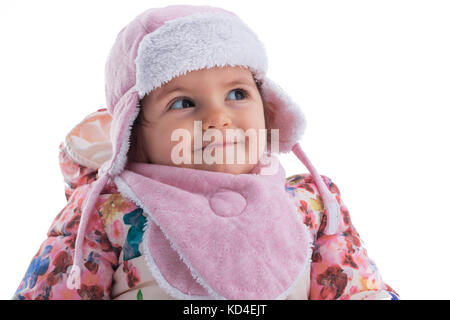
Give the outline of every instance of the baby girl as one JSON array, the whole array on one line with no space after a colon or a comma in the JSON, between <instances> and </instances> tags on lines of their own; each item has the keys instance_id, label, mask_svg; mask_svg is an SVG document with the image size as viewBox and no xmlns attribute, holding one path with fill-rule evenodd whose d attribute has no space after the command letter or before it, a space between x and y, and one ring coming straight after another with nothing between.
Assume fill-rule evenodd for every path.
<instances>
[{"instance_id":1,"label":"baby girl","mask_svg":"<svg viewBox=\"0 0 450 320\"><path fill-rule=\"evenodd\" d=\"M319 175L298 143L305 128L304 116L299 108L280 87L267 77L267 59L264 47L254 32L234 13L217 7L185 5L175 5L145 10L119 32L106 64L106 107L91 113L69 132L60 147L60 163L65 182L67 205L59 212L12 299L386 299L398 299L398 294L383 281L375 264L367 255L337 186L327 176ZM293 152L310 172L285 177L285 171L275 154Z\"/></svg>"},{"instance_id":2,"label":"baby girl","mask_svg":"<svg viewBox=\"0 0 450 320\"><path fill-rule=\"evenodd\" d=\"M168 83L154 90L143 98L141 102L141 110L133 127L129 157L135 161L155 163L167 165L174 165L174 152L178 153L176 146L181 144L172 138L173 133L181 129L185 129L187 139L181 142L188 142L187 149L183 155L186 161L182 162L177 166L203 170L226 172L236 174L249 173L256 165L256 161L239 164L233 159L229 161L224 161L228 151L235 154L242 150L238 146L245 148L243 155L248 160L252 146L260 156L266 142L265 136L261 141L250 140L251 136L258 138L257 132L268 127L266 110L260 92L260 85L256 83L250 70L239 66L235 67L226 66L221 68L216 67L194 71L173 79ZM203 132L212 132L215 128L222 142L227 142L226 135L234 132L237 136L236 144L230 144L224 149L222 145L212 146L205 152L205 146L209 145L210 141L205 141ZM223 156L218 156L218 160L208 165L207 158L211 148L211 155L221 152ZM193 153L200 150L200 161L195 163ZM202 126L196 133L194 123L197 119ZM247 132L255 132L254 136L242 134L238 129ZM195 138L200 147L195 149ZM258 146L261 142L263 147L258 151Z\"/></svg>"}]
</instances>

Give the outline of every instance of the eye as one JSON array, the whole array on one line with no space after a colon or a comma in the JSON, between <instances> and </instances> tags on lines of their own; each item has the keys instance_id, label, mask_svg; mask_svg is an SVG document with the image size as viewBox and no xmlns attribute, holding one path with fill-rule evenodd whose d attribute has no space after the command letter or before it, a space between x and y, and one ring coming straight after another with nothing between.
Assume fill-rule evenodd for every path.
<instances>
[{"instance_id":1,"label":"eye","mask_svg":"<svg viewBox=\"0 0 450 320\"><path fill-rule=\"evenodd\" d=\"M195 106L195 104L190 101L191 100L184 98L182 98L177 100L168 108L171 109L182 109L187 108L191 106ZM172 107L176 106L175 107L175 108ZM179 103L180 102L182 103Z\"/></svg>"},{"instance_id":2,"label":"eye","mask_svg":"<svg viewBox=\"0 0 450 320\"><path fill-rule=\"evenodd\" d=\"M241 96L243 100L244 99L248 96L247 92L243 89L235 89L229 92L231 93L228 95L229 97L230 95L235 97L236 98L237 96ZM237 94L235 93L236 94L230 94L233 93L234 92L237 92ZM234 100L234 99L230 99L233 100ZM238 100L237 98L236 100Z\"/></svg>"}]
</instances>

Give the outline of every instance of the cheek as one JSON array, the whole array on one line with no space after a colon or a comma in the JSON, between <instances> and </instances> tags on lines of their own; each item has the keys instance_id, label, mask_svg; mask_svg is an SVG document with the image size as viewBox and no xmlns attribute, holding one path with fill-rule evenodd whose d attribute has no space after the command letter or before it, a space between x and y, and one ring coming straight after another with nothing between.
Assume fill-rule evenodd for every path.
<instances>
[{"instance_id":1,"label":"cheek","mask_svg":"<svg viewBox=\"0 0 450 320\"><path fill-rule=\"evenodd\" d=\"M166 154L170 154L172 148L176 145L181 141L185 139L184 137L189 131L189 133L186 139L191 140L193 136L193 121L184 120L186 121L168 122L162 122L156 126L146 128L144 135L148 152L153 152L151 151L157 150L159 154L163 155ZM172 142L172 135L174 136L174 140ZM183 138L179 137L183 134Z\"/></svg>"},{"instance_id":2,"label":"cheek","mask_svg":"<svg viewBox=\"0 0 450 320\"><path fill-rule=\"evenodd\" d=\"M264 132L259 131L266 129L263 106L261 102L261 104L256 104L251 108L248 109L245 114L242 114L241 120L242 122L238 125L246 131L250 128L256 135L256 140L255 140L249 136L246 137L246 147L250 150L256 150L260 153L264 148L267 141L267 136L264 135ZM265 141L260 141L261 138Z\"/></svg>"},{"instance_id":3,"label":"cheek","mask_svg":"<svg viewBox=\"0 0 450 320\"><path fill-rule=\"evenodd\" d=\"M156 146L154 145L153 136L154 136L151 131L146 128L145 129L141 129L141 134L140 145L144 150L144 151L147 155L149 154L153 154L153 150Z\"/></svg>"},{"instance_id":4,"label":"cheek","mask_svg":"<svg viewBox=\"0 0 450 320\"><path fill-rule=\"evenodd\" d=\"M252 128L256 130L261 129L265 129L265 122L263 105L262 104L258 104L254 103L256 104L251 108L249 108L238 118L240 118L242 122L242 126L246 129Z\"/></svg>"}]
</instances>

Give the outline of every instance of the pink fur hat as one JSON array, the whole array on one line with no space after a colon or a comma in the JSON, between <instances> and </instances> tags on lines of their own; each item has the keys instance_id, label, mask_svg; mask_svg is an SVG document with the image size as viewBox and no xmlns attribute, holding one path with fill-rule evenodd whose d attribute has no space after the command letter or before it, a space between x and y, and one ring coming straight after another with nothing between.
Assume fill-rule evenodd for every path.
<instances>
[{"instance_id":1,"label":"pink fur hat","mask_svg":"<svg viewBox=\"0 0 450 320\"><path fill-rule=\"evenodd\" d=\"M174 5L165 7L149 9L140 14L120 31L108 57L105 69L105 87L107 108L112 117L109 136L112 148L111 157L99 167L98 178L90 190L85 200L75 245L74 265L79 268L71 268L70 276L67 283L73 285L74 277L79 276L81 262L81 249L87 223L98 196L109 180L122 173L126 164L131 129L139 111L139 101L147 94L173 78L191 71L219 66L245 66L251 70L255 79L260 82L264 102L271 105L273 112L268 112L271 128L279 130L279 153L285 153L293 151L310 172L321 194L328 217L325 233L332 234L336 232L340 209L336 200L329 191L324 182L308 159L298 143L305 129L306 124L304 116L300 109L282 89L266 76L268 66L265 48L254 32L234 13L217 7L189 5Z\"/></svg>"}]
</instances>

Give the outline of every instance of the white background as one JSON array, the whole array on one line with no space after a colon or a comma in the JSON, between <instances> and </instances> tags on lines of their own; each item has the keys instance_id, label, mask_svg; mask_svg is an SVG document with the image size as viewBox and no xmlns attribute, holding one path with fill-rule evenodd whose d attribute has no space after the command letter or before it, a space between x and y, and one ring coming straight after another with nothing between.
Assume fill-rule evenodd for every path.
<instances>
[{"instance_id":1,"label":"white background","mask_svg":"<svg viewBox=\"0 0 450 320\"><path fill-rule=\"evenodd\" d=\"M405 299L449 299L450 279L447 274L449 262L449 175L450 40L450 6L448 1L228 1L190 1L185 3L219 6L237 13L258 35L265 44L269 58L269 77L276 81L302 108L308 123L301 145L320 174L329 176L339 188L352 220L364 243L369 255L376 263L384 280ZM2 111L0 130L1 148L1 187L2 220L0 226L1 263L0 268L0 299L10 299L17 288L32 258L45 238L50 224L65 204L64 187L58 161L58 146L69 130L91 112L105 106L103 73L106 58L118 32L137 15L148 8L183 3L179 1L3 1L0 5L0 83ZM308 172L292 153L280 157L288 175Z\"/></svg>"}]
</instances>

